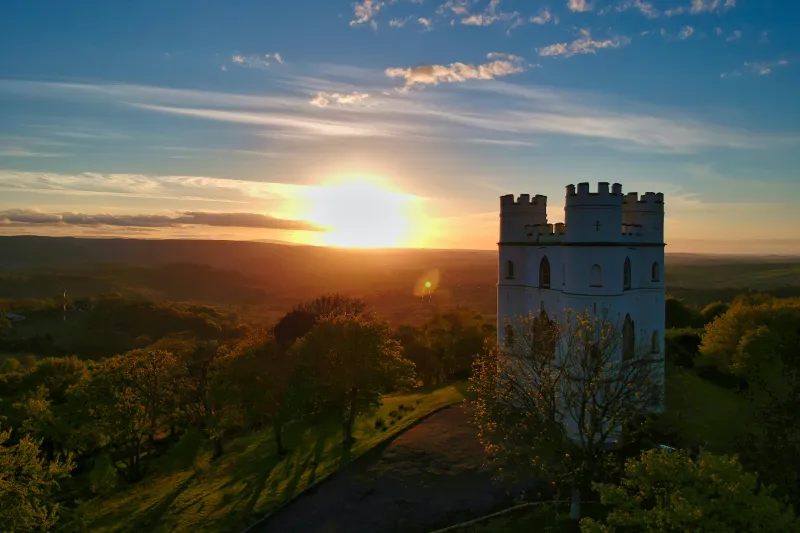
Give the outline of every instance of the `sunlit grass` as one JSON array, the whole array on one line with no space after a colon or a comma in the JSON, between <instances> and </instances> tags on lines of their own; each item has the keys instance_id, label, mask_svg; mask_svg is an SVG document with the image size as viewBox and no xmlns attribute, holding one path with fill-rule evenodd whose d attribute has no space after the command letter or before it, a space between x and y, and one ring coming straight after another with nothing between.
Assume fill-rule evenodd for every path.
<instances>
[{"instance_id":1,"label":"sunlit grass","mask_svg":"<svg viewBox=\"0 0 800 533\"><path fill-rule=\"evenodd\" d=\"M227 443L224 455L212 463L209 449L203 449L196 459L196 468L170 473L165 461L155 465L145 480L133 486L120 488L108 496L99 497L88 505L92 532L143 531L153 532L180 531L237 532L277 508L307 487L334 472L345 462L358 456L411 425L422 417L440 408L464 400L464 383L435 389L421 389L408 393L385 397L383 406L371 415L358 421L354 434L357 439L348 457L342 458L341 425L334 421L312 426L296 425L286 428L285 443L291 452L283 457L276 456L274 442L270 430L260 430ZM389 413L397 410L401 404L415 408L391 425ZM385 431L375 427L376 418L382 418L387 422Z\"/></svg>"}]
</instances>

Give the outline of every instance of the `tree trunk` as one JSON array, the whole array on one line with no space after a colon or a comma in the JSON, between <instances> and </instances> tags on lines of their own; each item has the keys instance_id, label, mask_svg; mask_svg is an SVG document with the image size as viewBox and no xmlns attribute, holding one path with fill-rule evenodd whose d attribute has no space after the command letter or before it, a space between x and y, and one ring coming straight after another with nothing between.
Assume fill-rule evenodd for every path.
<instances>
[{"instance_id":1,"label":"tree trunk","mask_svg":"<svg viewBox=\"0 0 800 533\"><path fill-rule=\"evenodd\" d=\"M577 486L573 486L571 493L570 516L570 520L576 522L580 520L581 516L581 511L580 490Z\"/></svg>"},{"instance_id":2,"label":"tree trunk","mask_svg":"<svg viewBox=\"0 0 800 533\"><path fill-rule=\"evenodd\" d=\"M278 421L273 422L274 438L276 443L277 453L278 455L282 455L286 454L286 450L283 444L282 437L282 422Z\"/></svg>"},{"instance_id":3,"label":"tree trunk","mask_svg":"<svg viewBox=\"0 0 800 533\"><path fill-rule=\"evenodd\" d=\"M212 439L213 445L213 458L220 458L223 454L223 449L220 437L215 437Z\"/></svg>"}]
</instances>

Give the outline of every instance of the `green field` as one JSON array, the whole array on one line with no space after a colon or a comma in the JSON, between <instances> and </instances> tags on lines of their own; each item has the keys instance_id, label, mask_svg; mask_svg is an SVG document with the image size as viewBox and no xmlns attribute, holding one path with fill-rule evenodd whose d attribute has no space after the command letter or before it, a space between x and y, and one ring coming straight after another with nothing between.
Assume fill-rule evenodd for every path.
<instances>
[{"instance_id":1,"label":"green field","mask_svg":"<svg viewBox=\"0 0 800 533\"><path fill-rule=\"evenodd\" d=\"M166 458L156 465L145 480L133 486L122 486L110 495L98 497L87 505L91 530L101 532L142 531L155 532L178 531L238 532L274 510L306 488L334 472L343 464L361 455L383 441L399 433L427 414L464 399L465 384L457 384L435 389L422 389L385 398L383 406L371 415L358 421L355 433L356 441L349 455L342 457L341 427L336 421L311 427L298 424L286 428L285 442L291 451L283 457L277 457L271 431L264 429L226 443L224 455L212 463L210 449L201 450L196 459L196 468L171 472ZM379 416L390 422L389 414L401 405L413 406L414 410L383 431L375 429L375 421Z\"/></svg>"},{"instance_id":2,"label":"green field","mask_svg":"<svg viewBox=\"0 0 800 533\"><path fill-rule=\"evenodd\" d=\"M733 392L698 376L693 371L668 364L666 374L666 397L667 411L659 422L663 429L676 432L684 446L691 447L703 445L710 451L717 453L727 453L733 449L735 439L744 428L747 414L747 401Z\"/></svg>"}]
</instances>

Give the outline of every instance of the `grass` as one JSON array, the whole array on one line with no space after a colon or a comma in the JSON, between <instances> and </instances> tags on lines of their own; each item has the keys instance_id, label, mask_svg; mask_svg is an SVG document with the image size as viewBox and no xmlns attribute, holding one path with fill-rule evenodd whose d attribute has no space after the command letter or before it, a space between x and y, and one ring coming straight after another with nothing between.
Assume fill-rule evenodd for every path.
<instances>
[{"instance_id":1,"label":"grass","mask_svg":"<svg viewBox=\"0 0 800 533\"><path fill-rule=\"evenodd\" d=\"M511 512L507 515L492 519L485 522L457 529L453 533L571 533L580 531L579 525L569 520L568 512L569 506L563 505L557 509L550 505L539 507L530 507ZM582 509L582 517L588 517L599 518L603 516L604 510L600 504L583 504Z\"/></svg>"},{"instance_id":2,"label":"grass","mask_svg":"<svg viewBox=\"0 0 800 533\"><path fill-rule=\"evenodd\" d=\"M306 488L337 470L340 466L364 453L388 438L401 432L420 418L440 408L463 401L465 385L460 383L435 389L422 389L385 398L383 406L370 415L359 420L354 432L356 439L348 457L342 455L341 426L334 421L309 427L298 424L286 428L285 443L291 451L283 457L277 456L271 430L261 430L228 442L222 457L210 464L210 449L203 449L197 456L194 469L170 472L168 461L156 462L145 480L133 486L121 487L109 496L100 496L88 505L90 530L102 532L142 531L155 532L178 531L238 532L274 510ZM405 415L386 428L376 427L375 421L380 418L388 421L390 412L400 410L400 405L404 406Z\"/></svg>"},{"instance_id":3,"label":"grass","mask_svg":"<svg viewBox=\"0 0 800 533\"><path fill-rule=\"evenodd\" d=\"M747 401L733 392L698 376L691 370L668 364L666 370L666 411L659 423L664 430L673 431L678 434L682 445L689 447L705 445L708 450L717 453L731 453L735 440L744 427L744 418L747 412Z\"/></svg>"}]
</instances>

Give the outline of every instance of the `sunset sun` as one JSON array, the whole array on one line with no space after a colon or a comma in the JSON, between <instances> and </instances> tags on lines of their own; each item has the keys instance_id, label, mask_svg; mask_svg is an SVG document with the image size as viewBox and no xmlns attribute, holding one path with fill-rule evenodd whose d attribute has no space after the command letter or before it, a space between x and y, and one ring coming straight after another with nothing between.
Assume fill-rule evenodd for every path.
<instances>
[{"instance_id":1,"label":"sunset sun","mask_svg":"<svg viewBox=\"0 0 800 533\"><path fill-rule=\"evenodd\" d=\"M331 246L373 248L413 246L419 237L421 225L421 215L419 211L419 199L413 196L395 191L388 186L375 179L346 177L309 189L305 219L330 229L320 237L324 244Z\"/></svg>"}]
</instances>

